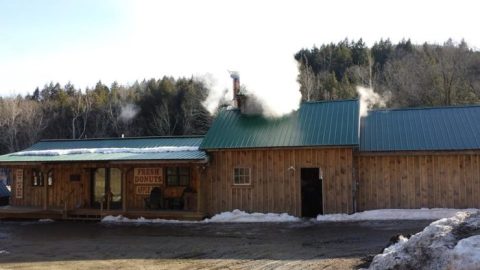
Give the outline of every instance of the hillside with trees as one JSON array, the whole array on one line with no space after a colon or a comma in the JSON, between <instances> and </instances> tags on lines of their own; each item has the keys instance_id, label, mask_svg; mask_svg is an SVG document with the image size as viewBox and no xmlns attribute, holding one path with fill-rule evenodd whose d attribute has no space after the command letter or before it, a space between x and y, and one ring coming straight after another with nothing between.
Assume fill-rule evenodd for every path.
<instances>
[{"instance_id":1,"label":"hillside with trees","mask_svg":"<svg viewBox=\"0 0 480 270\"><path fill-rule=\"evenodd\" d=\"M204 134L210 125L212 117L202 104L208 95L208 90L201 81L193 79L164 77L158 80L154 79L137 82L130 86L124 86L114 83L109 87L99 81L94 88L82 91L69 84L63 86L51 83L24 97L4 98L0 99L0 152L5 153L19 150L29 146L40 139L73 139L108 137L133 136L173 135L192 134Z\"/></svg>"},{"instance_id":2,"label":"hillside with trees","mask_svg":"<svg viewBox=\"0 0 480 270\"><path fill-rule=\"evenodd\" d=\"M326 100L352 98L356 97L356 86L369 86L382 95L389 97L387 107L445 106L476 103L480 102L480 52L469 47L465 40L458 43L448 40L443 45L431 44L416 45L407 40L394 44L389 40L381 40L377 42L369 49L361 39L357 41L344 40L337 43L326 44L308 49L302 49L294 55L299 64L299 79L303 100Z\"/></svg>"},{"instance_id":3,"label":"hillside with trees","mask_svg":"<svg viewBox=\"0 0 480 270\"><path fill-rule=\"evenodd\" d=\"M145 80L127 86L114 83L108 87L99 81L94 87L81 90L70 83L63 86L57 83L50 83L26 96L6 97L0 98L0 153L7 153L24 149L40 139L60 139L132 136L177 135L203 134L208 130L213 117L203 105L210 91L202 81L194 78L165 78ZM380 40L369 49L362 40L354 41L344 40L337 43L324 44L319 47L299 50L294 56L299 64L298 79L303 100L307 101L357 98L356 86L369 86L382 95L389 97L387 107L437 106L480 103L480 52L469 47L466 42L456 43L450 40L441 45L431 44L416 45L407 40L394 44L388 40Z\"/></svg>"}]
</instances>

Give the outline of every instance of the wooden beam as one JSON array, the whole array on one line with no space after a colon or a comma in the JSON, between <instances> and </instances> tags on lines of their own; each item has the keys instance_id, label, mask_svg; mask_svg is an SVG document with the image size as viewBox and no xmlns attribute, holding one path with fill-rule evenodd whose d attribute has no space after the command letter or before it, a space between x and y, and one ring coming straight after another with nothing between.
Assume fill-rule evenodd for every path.
<instances>
[{"instance_id":1,"label":"wooden beam","mask_svg":"<svg viewBox=\"0 0 480 270\"><path fill-rule=\"evenodd\" d=\"M127 210L127 186L126 175L129 169L127 168L123 168L121 169L122 175L121 173L122 197L122 208L123 212L126 212Z\"/></svg>"}]
</instances>

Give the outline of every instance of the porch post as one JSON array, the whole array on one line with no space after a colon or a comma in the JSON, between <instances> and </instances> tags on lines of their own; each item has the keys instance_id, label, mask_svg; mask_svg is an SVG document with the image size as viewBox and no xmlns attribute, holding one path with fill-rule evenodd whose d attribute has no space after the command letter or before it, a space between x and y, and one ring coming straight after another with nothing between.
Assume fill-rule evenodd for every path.
<instances>
[{"instance_id":1,"label":"porch post","mask_svg":"<svg viewBox=\"0 0 480 270\"><path fill-rule=\"evenodd\" d=\"M202 177L201 177L203 173L199 170L201 170L201 167L200 166L196 166L195 169L196 169L197 185L197 207L196 212L200 214L200 210L203 209L202 200L202 191L201 193L202 187Z\"/></svg>"},{"instance_id":2,"label":"porch post","mask_svg":"<svg viewBox=\"0 0 480 270\"><path fill-rule=\"evenodd\" d=\"M125 212L126 212L127 208L127 194L126 189L127 191L127 186L126 176L128 169L127 169L123 167L121 170L122 172L121 176L122 188L122 211Z\"/></svg>"},{"instance_id":3,"label":"porch post","mask_svg":"<svg viewBox=\"0 0 480 270\"><path fill-rule=\"evenodd\" d=\"M43 210L47 210L48 208L48 169L42 166L41 169L41 171L43 179L44 196L43 205Z\"/></svg>"}]
</instances>

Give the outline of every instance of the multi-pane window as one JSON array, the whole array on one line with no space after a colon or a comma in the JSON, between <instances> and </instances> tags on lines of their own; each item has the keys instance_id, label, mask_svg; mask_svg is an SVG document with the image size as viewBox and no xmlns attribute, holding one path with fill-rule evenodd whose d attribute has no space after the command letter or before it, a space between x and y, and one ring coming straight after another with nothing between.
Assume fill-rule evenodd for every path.
<instances>
[{"instance_id":1,"label":"multi-pane window","mask_svg":"<svg viewBox=\"0 0 480 270\"><path fill-rule=\"evenodd\" d=\"M234 168L234 184L237 185L249 185L251 184L250 173L250 168Z\"/></svg>"},{"instance_id":2,"label":"multi-pane window","mask_svg":"<svg viewBox=\"0 0 480 270\"><path fill-rule=\"evenodd\" d=\"M43 186L44 184L44 180L43 173L39 170L33 169L32 172L32 186Z\"/></svg>"},{"instance_id":3,"label":"multi-pane window","mask_svg":"<svg viewBox=\"0 0 480 270\"><path fill-rule=\"evenodd\" d=\"M190 168L188 167L168 167L166 171L167 171L167 185L170 186L187 186L189 185L190 177Z\"/></svg>"}]
</instances>

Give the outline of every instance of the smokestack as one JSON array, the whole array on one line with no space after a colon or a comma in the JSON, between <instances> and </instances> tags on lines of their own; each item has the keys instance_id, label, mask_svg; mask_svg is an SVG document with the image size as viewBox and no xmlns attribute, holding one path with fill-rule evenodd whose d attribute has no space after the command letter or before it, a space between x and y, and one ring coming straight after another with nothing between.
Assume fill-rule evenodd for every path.
<instances>
[{"instance_id":1,"label":"smokestack","mask_svg":"<svg viewBox=\"0 0 480 270\"><path fill-rule=\"evenodd\" d=\"M240 91L240 77L238 72L236 71L232 71L231 70L230 75L233 80L233 98L234 104L233 102L234 107L239 108L237 109L242 109L242 103Z\"/></svg>"},{"instance_id":2,"label":"smokestack","mask_svg":"<svg viewBox=\"0 0 480 270\"><path fill-rule=\"evenodd\" d=\"M233 80L233 106L238 109L239 109L241 113L248 113L246 105L247 105L247 97L245 93L242 93L240 85L240 76L238 72L236 71L230 71L230 75Z\"/></svg>"}]
</instances>

